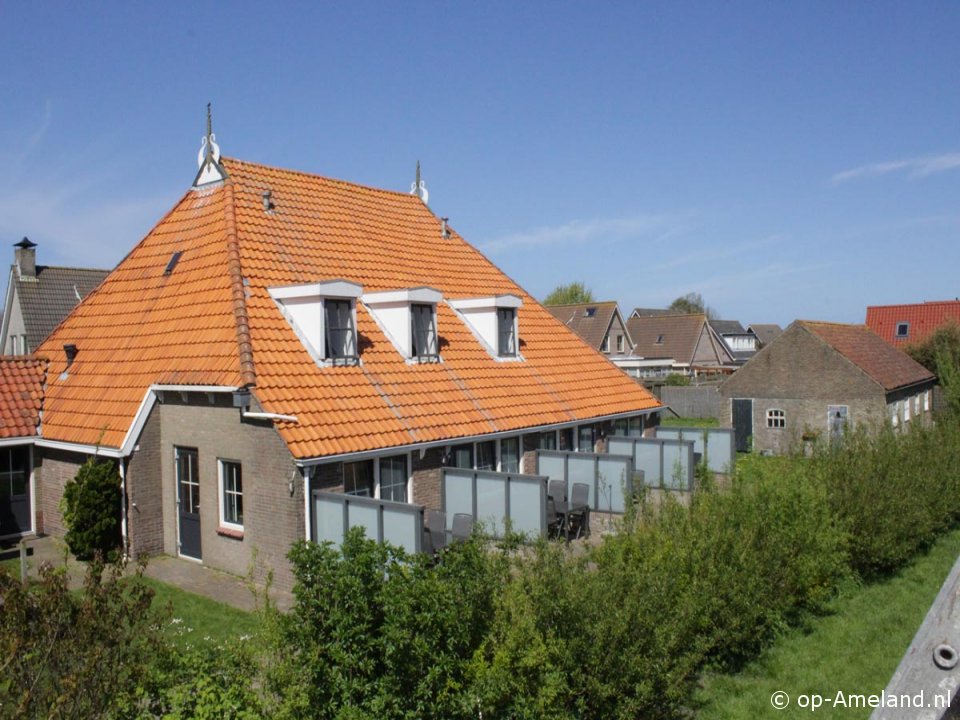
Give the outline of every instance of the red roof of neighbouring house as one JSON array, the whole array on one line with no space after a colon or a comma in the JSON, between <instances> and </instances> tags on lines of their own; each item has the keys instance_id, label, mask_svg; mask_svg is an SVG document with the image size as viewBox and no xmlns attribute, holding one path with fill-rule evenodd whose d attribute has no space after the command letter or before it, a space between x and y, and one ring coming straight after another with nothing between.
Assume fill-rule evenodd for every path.
<instances>
[{"instance_id":1,"label":"red roof of neighbouring house","mask_svg":"<svg viewBox=\"0 0 960 720\"><path fill-rule=\"evenodd\" d=\"M0 356L0 439L36 436L42 407L43 391L46 375L47 361L31 356Z\"/></svg>"},{"instance_id":2,"label":"red roof of neighbouring house","mask_svg":"<svg viewBox=\"0 0 960 720\"><path fill-rule=\"evenodd\" d=\"M41 347L51 361L43 418L44 438L119 448L151 384L249 386L266 412L296 416L299 422L278 422L276 426L295 458L311 458L598 418L660 407L654 397L599 354L584 353L582 341L454 231L442 237L441 222L416 195L370 188L324 177L223 158L227 180L190 190ZM402 357L362 303L355 304L361 364L341 367L319 367L269 294L267 289L341 278L362 285L364 292L429 286L450 300L512 294L523 298L518 313L520 362L501 362L491 356L451 307L442 301L436 307L441 363L412 364ZM76 344L77 356L67 375L63 345ZM269 188L272 207L265 212L262 193ZM183 253L170 273L164 271L177 251Z\"/></svg>"},{"instance_id":3,"label":"red roof of neighbouring house","mask_svg":"<svg viewBox=\"0 0 960 720\"><path fill-rule=\"evenodd\" d=\"M931 335L937 328L951 321L960 322L960 300L938 301L910 304L879 306L868 306L866 317L866 325L876 334L889 343L897 346L921 342ZM897 336L897 326L903 323L908 323L906 336Z\"/></svg>"},{"instance_id":4,"label":"red roof of neighbouring house","mask_svg":"<svg viewBox=\"0 0 960 720\"><path fill-rule=\"evenodd\" d=\"M934 375L903 352L891 346L864 325L856 325L808 321L796 322L813 333L862 370L887 391L920 383L935 380Z\"/></svg>"}]
</instances>

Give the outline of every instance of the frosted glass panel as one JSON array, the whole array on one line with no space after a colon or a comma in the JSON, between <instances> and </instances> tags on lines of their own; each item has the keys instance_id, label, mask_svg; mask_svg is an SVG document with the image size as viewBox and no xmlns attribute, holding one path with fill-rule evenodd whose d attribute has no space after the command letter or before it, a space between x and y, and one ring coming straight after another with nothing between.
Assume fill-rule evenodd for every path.
<instances>
[{"instance_id":1,"label":"frosted glass panel","mask_svg":"<svg viewBox=\"0 0 960 720\"><path fill-rule=\"evenodd\" d=\"M733 432L710 432L708 442L708 461L709 469L714 472L726 472L731 469L734 461L733 438Z\"/></svg>"},{"instance_id":2,"label":"frosted glass panel","mask_svg":"<svg viewBox=\"0 0 960 720\"><path fill-rule=\"evenodd\" d=\"M624 491L629 491L628 486L631 481L630 477L629 460L625 458L607 457L600 456L599 461L598 494L596 510L621 513L625 510Z\"/></svg>"},{"instance_id":3,"label":"frosted glass panel","mask_svg":"<svg viewBox=\"0 0 960 720\"><path fill-rule=\"evenodd\" d=\"M545 491L540 482L520 481L515 479L509 484L510 491L511 523L513 531L533 536L540 536L545 530L542 524L542 517L541 510L545 505Z\"/></svg>"},{"instance_id":4,"label":"frosted glass panel","mask_svg":"<svg viewBox=\"0 0 960 720\"><path fill-rule=\"evenodd\" d=\"M680 439L682 431L679 429L659 427L656 430L656 437L659 439Z\"/></svg>"},{"instance_id":5,"label":"frosted glass panel","mask_svg":"<svg viewBox=\"0 0 960 720\"><path fill-rule=\"evenodd\" d=\"M506 484L504 479L495 479L483 477L477 477L477 515L475 519L483 525L484 530L495 535L502 534L504 527L504 517L506 509Z\"/></svg>"},{"instance_id":6,"label":"frosted glass panel","mask_svg":"<svg viewBox=\"0 0 960 720\"><path fill-rule=\"evenodd\" d=\"M394 511L384 507L383 520L384 542L399 546L411 554L417 551L417 534L418 530L417 515L411 513Z\"/></svg>"},{"instance_id":7,"label":"frosted glass panel","mask_svg":"<svg viewBox=\"0 0 960 720\"><path fill-rule=\"evenodd\" d=\"M343 516L343 506L341 502L326 500L315 497L315 504L316 530L315 541L319 543L330 540L337 548L341 545L344 537Z\"/></svg>"},{"instance_id":8,"label":"frosted glass panel","mask_svg":"<svg viewBox=\"0 0 960 720\"><path fill-rule=\"evenodd\" d=\"M592 455L586 457L572 454L568 460L568 498L572 498L572 492L574 483L581 483L586 484L589 488L589 498L588 503L591 508L595 508L594 488L595 482L595 457Z\"/></svg>"},{"instance_id":9,"label":"frosted glass panel","mask_svg":"<svg viewBox=\"0 0 960 720\"><path fill-rule=\"evenodd\" d=\"M560 480L564 480L564 456L550 456L540 455L538 461L538 474L545 476L551 479Z\"/></svg>"},{"instance_id":10,"label":"frosted glass panel","mask_svg":"<svg viewBox=\"0 0 960 720\"><path fill-rule=\"evenodd\" d=\"M458 472L447 470L444 475L445 491L445 497L446 529L452 530L453 516L458 513L464 513L473 516L474 512L473 505L473 472Z\"/></svg>"},{"instance_id":11,"label":"frosted glass panel","mask_svg":"<svg viewBox=\"0 0 960 720\"><path fill-rule=\"evenodd\" d=\"M352 503L348 503L348 522L350 528L360 526L365 529L366 538L378 541L379 537L378 519L379 515L379 508L375 506L370 507Z\"/></svg>"},{"instance_id":12,"label":"frosted glass panel","mask_svg":"<svg viewBox=\"0 0 960 720\"><path fill-rule=\"evenodd\" d=\"M628 438L610 437L608 440L608 453L616 455L624 455L633 456L633 451L634 441Z\"/></svg>"},{"instance_id":13,"label":"frosted glass panel","mask_svg":"<svg viewBox=\"0 0 960 720\"><path fill-rule=\"evenodd\" d=\"M634 462L636 470L644 470L645 484L651 487L659 487L662 479L662 474L660 450L661 443L654 441L646 441L638 440L635 447L634 454Z\"/></svg>"},{"instance_id":14,"label":"frosted glass panel","mask_svg":"<svg viewBox=\"0 0 960 720\"><path fill-rule=\"evenodd\" d=\"M689 490L689 464L688 449L689 445L669 442L665 442L663 449L663 486L668 489Z\"/></svg>"}]
</instances>

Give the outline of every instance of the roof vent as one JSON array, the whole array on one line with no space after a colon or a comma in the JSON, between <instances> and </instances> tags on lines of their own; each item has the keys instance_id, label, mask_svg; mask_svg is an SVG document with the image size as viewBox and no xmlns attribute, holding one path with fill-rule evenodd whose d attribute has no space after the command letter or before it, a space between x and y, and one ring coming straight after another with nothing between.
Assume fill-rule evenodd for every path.
<instances>
[{"instance_id":1,"label":"roof vent","mask_svg":"<svg viewBox=\"0 0 960 720\"><path fill-rule=\"evenodd\" d=\"M15 244L15 263L18 269L19 278L36 278L36 253L35 249L37 245L31 241L25 236L20 242Z\"/></svg>"},{"instance_id":2,"label":"roof vent","mask_svg":"<svg viewBox=\"0 0 960 720\"><path fill-rule=\"evenodd\" d=\"M450 235L448 227L448 223L449 217L441 217L441 237L445 239L449 239Z\"/></svg>"},{"instance_id":3,"label":"roof vent","mask_svg":"<svg viewBox=\"0 0 960 720\"><path fill-rule=\"evenodd\" d=\"M269 189L267 189L262 192L261 196L263 208L264 212L270 213L274 210L275 206L272 200L272 191Z\"/></svg>"},{"instance_id":4,"label":"roof vent","mask_svg":"<svg viewBox=\"0 0 960 720\"><path fill-rule=\"evenodd\" d=\"M167 276L171 275L179 260L183 253L183 251L175 251L172 255L165 269L163 274Z\"/></svg>"},{"instance_id":5,"label":"roof vent","mask_svg":"<svg viewBox=\"0 0 960 720\"><path fill-rule=\"evenodd\" d=\"M73 363L78 353L78 347L74 344L64 344L63 347L67 363L66 367L69 368Z\"/></svg>"}]
</instances>

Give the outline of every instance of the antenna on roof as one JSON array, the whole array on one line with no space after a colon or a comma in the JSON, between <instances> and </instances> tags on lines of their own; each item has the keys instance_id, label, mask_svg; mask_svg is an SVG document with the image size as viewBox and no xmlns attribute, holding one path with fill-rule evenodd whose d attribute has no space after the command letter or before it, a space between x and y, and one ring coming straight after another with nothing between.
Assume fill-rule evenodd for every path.
<instances>
[{"instance_id":1,"label":"antenna on roof","mask_svg":"<svg viewBox=\"0 0 960 720\"><path fill-rule=\"evenodd\" d=\"M424 204L428 203L429 194L426 187L425 183L421 178L420 164L417 160L415 181L411 186L411 194L416 195L421 199Z\"/></svg>"},{"instance_id":2,"label":"antenna on roof","mask_svg":"<svg viewBox=\"0 0 960 720\"><path fill-rule=\"evenodd\" d=\"M194 182L194 187L222 180L227 177L226 171L220 164L221 155L219 146L216 142L216 137L212 130L212 121L211 104L207 103L206 134L201 141L201 147L198 153L198 164L199 170Z\"/></svg>"}]
</instances>

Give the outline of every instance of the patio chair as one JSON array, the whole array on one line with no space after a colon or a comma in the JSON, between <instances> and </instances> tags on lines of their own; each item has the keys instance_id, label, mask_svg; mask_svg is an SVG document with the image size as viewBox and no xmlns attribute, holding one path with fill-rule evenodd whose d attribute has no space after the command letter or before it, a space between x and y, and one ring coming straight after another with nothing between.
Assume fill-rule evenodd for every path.
<instances>
[{"instance_id":1,"label":"patio chair","mask_svg":"<svg viewBox=\"0 0 960 720\"><path fill-rule=\"evenodd\" d=\"M548 496L546 503L546 517L548 537L559 538L564 526L563 517L558 514L554 498Z\"/></svg>"},{"instance_id":2,"label":"patio chair","mask_svg":"<svg viewBox=\"0 0 960 720\"><path fill-rule=\"evenodd\" d=\"M461 542L467 540L472 533L474 522L472 515L464 513L458 513L454 515L452 528L453 542Z\"/></svg>"},{"instance_id":3,"label":"patio chair","mask_svg":"<svg viewBox=\"0 0 960 720\"><path fill-rule=\"evenodd\" d=\"M568 539L575 532L576 540L585 534L589 534L589 486L584 483L574 483L572 488L570 504L566 517L566 531Z\"/></svg>"},{"instance_id":4,"label":"patio chair","mask_svg":"<svg viewBox=\"0 0 960 720\"><path fill-rule=\"evenodd\" d=\"M556 511L562 514L566 511L567 505L566 482L562 480L550 480L548 484L548 496L554 500Z\"/></svg>"},{"instance_id":5,"label":"patio chair","mask_svg":"<svg viewBox=\"0 0 960 720\"><path fill-rule=\"evenodd\" d=\"M439 553L447 544L446 527L446 514L440 510L430 510L428 513L428 522L432 545L433 553Z\"/></svg>"}]
</instances>

